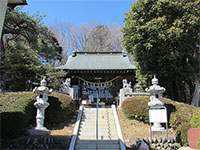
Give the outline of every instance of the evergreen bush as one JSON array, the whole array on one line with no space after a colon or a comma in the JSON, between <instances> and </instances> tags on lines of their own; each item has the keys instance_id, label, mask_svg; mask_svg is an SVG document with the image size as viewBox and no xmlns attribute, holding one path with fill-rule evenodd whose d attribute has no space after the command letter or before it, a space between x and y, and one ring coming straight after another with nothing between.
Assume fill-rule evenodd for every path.
<instances>
[{"instance_id":1,"label":"evergreen bush","mask_svg":"<svg viewBox=\"0 0 200 150\"><path fill-rule=\"evenodd\" d=\"M195 119L199 119L200 109L200 108L192 106L187 104L181 103L180 103L166 98L162 98L164 99L162 100L167 108L168 114L169 127L173 128L177 136L177 138L182 145L187 145L188 143L187 131L194 125L197 126L199 122L199 121ZM149 100L149 97L139 96L140 97L135 97L127 98L122 104L122 109L126 117L130 119L135 119L141 121L145 123L149 123L149 111L148 113L149 108L148 104ZM190 122L192 122L192 126L191 126Z\"/></svg>"},{"instance_id":2,"label":"evergreen bush","mask_svg":"<svg viewBox=\"0 0 200 150\"><path fill-rule=\"evenodd\" d=\"M35 99L35 94L34 94L30 92L12 92L8 93L0 94L0 103L2 106L0 107L1 117L1 137L4 138L11 138L16 137L24 133L28 126L30 121L33 120L35 113L35 109L33 104Z\"/></svg>"},{"instance_id":3,"label":"evergreen bush","mask_svg":"<svg viewBox=\"0 0 200 150\"><path fill-rule=\"evenodd\" d=\"M76 111L76 107L75 102L71 97L65 94L57 93L53 93L48 97L48 101L50 104L48 108L47 106L45 117L45 124L48 128L48 126L53 124L57 124L61 122L65 121L70 118L70 114L71 115Z\"/></svg>"},{"instance_id":4,"label":"evergreen bush","mask_svg":"<svg viewBox=\"0 0 200 150\"><path fill-rule=\"evenodd\" d=\"M122 109L126 117L130 119L135 119L137 120L145 122L143 123L147 123L149 122L148 103L148 98L146 97L132 97L130 98L129 98L122 103L122 108L124 109Z\"/></svg>"},{"instance_id":5,"label":"evergreen bush","mask_svg":"<svg viewBox=\"0 0 200 150\"><path fill-rule=\"evenodd\" d=\"M191 126L194 128L200 128L200 114L197 115L193 117L192 118L190 121Z\"/></svg>"}]
</instances>

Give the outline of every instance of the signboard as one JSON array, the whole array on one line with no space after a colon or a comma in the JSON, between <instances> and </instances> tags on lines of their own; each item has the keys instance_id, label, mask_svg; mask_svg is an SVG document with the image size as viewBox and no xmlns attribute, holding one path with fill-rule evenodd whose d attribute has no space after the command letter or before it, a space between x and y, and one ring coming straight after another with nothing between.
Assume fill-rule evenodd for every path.
<instances>
[{"instance_id":1,"label":"signboard","mask_svg":"<svg viewBox=\"0 0 200 150\"><path fill-rule=\"evenodd\" d=\"M150 129L150 141L152 142L153 131L166 132L167 140L168 142L168 130L167 115L167 110L165 106L158 106L160 107L156 106L158 107L151 107L149 111L149 115ZM165 123L166 127L166 130L164 130L164 129L161 125L160 123ZM152 122L154 124L153 127L151 126Z\"/></svg>"},{"instance_id":2,"label":"signboard","mask_svg":"<svg viewBox=\"0 0 200 150\"><path fill-rule=\"evenodd\" d=\"M149 119L150 123L156 122L161 123L167 123L167 113L166 109L150 109L149 112Z\"/></svg>"},{"instance_id":3,"label":"signboard","mask_svg":"<svg viewBox=\"0 0 200 150\"><path fill-rule=\"evenodd\" d=\"M94 102L94 100L93 95L89 95L89 102Z\"/></svg>"}]
</instances>

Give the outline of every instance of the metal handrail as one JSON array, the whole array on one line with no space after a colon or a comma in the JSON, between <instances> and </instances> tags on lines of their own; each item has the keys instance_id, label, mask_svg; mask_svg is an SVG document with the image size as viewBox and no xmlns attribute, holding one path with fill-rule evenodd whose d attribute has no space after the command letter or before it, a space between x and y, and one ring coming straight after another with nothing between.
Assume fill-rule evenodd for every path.
<instances>
[{"instance_id":1,"label":"metal handrail","mask_svg":"<svg viewBox=\"0 0 200 150\"><path fill-rule=\"evenodd\" d=\"M99 97L99 92L97 89L97 97L96 110L96 150L98 150L98 111Z\"/></svg>"}]
</instances>

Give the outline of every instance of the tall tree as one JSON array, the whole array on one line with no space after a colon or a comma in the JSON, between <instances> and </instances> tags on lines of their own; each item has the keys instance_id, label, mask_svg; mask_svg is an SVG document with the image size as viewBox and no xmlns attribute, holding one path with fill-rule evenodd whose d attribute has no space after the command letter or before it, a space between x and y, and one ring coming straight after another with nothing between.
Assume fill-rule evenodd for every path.
<instances>
[{"instance_id":1,"label":"tall tree","mask_svg":"<svg viewBox=\"0 0 200 150\"><path fill-rule=\"evenodd\" d=\"M94 51L104 51L110 49L111 49L111 45L110 44L109 39L111 39L111 35L109 29L105 27L103 26L105 25L98 25L100 26L96 26L89 35L88 40L88 42L83 49L83 50Z\"/></svg>"},{"instance_id":2,"label":"tall tree","mask_svg":"<svg viewBox=\"0 0 200 150\"><path fill-rule=\"evenodd\" d=\"M75 50L76 51L123 51L122 38L121 28L116 24L112 23L108 23L104 26L105 25L97 25L94 23L89 23L87 24L83 24L79 26L72 26L70 34L71 40L71 49Z\"/></svg>"},{"instance_id":3,"label":"tall tree","mask_svg":"<svg viewBox=\"0 0 200 150\"><path fill-rule=\"evenodd\" d=\"M50 27L56 38L58 39L59 43L63 48L63 52L62 56L63 60L58 64L65 64L67 56L67 54L71 54L73 50L74 51L120 51L124 50L122 42L122 38L123 36L121 31L121 27L120 27L115 23L107 23L104 25L98 25L95 23L90 23L82 24L78 26L75 26L67 22L56 22Z\"/></svg>"},{"instance_id":4,"label":"tall tree","mask_svg":"<svg viewBox=\"0 0 200 150\"><path fill-rule=\"evenodd\" d=\"M76 51L82 51L87 44L88 42L89 36L93 29L95 28L96 24L94 23L90 23L86 24L82 24L79 26L73 26L71 29L71 35L72 49Z\"/></svg>"},{"instance_id":5,"label":"tall tree","mask_svg":"<svg viewBox=\"0 0 200 150\"><path fill-rule=\"evenodd\" d=\"M45 70L44 65L47 64L51 64L55 62L55 60L60 59L62 50L57 40L52 33L45 25L41 24L42 16L38 14L31 16L17 9L7 9L7 11L4 25L1 43L1 50L0 48L1 56L0 64L1 70L1 81L4 81L4 88L7 90L23 90L27 89L28 82L39 80L41 74L45 74ZM1 88L3 87L1 83Z\"/></svg>"},{"instance_id":6,"label":"tall tree","mask_svg":"<svg viewBox=\"0 0 200 150\"><path fill-rule=\"evenodd\" d=\"M124 40L123 38L124 47L132 53L134 58L138 65L138 74L145 75L148 80L155 74L159 78L160 84L166 87L168 96L176 100L191 103L192 96L195 89L195 82L199 80L199 46L200 12L200 0L154 0L156 1L148 0L138 0L132 4L131 10L126 14L125 25L123 28ZM198 97L196 100L196 101L198 105Z\"/></svg>"},{"instance_id":7,"label":"tall tree","mask_svg":"<svg viewBox=\"0 0 200 150\"><path fill-rule=\"evenodd\" d=\"M63 50L62 53L62 57L61 61L58 61L56 65L64 65L66 62L68 57L68 53L72 53L71 50L72 45L71 42L71 37L72 37L71 33L72 27L73 27L71 23L65 22L59 21L61 22L55 22L51 25L50 26L50 30L51 30L58 41Z\"/></svg>"}]
</instances>

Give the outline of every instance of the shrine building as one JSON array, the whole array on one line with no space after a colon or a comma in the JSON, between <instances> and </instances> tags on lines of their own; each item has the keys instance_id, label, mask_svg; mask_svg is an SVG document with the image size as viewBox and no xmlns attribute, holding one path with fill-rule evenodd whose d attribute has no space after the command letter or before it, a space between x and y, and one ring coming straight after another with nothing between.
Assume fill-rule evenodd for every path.
<instances>
[{"instance_id":1,"label":"shrine building","mask_svg":"<svg viewBox=\"0 0 200 150\"><path fill-rule=\"evenodd\" d=\"M133 62L130 61L127 55L122 52L73 52L72 56L69 57L67 62L65 65L57 67L57 69L61 69L66 70L67 74L66 78L71 78L71 86L74 90L74 99L78 99L87 100L92 96L95 102L97 97L100 98L100 102L104 102L106 104L111 104L118 98L119 94L119 90L123 87L122 80L125 79L132 83L132 87L135 83L135 70L136 68Z\"/></svg>"}]
</instances>

